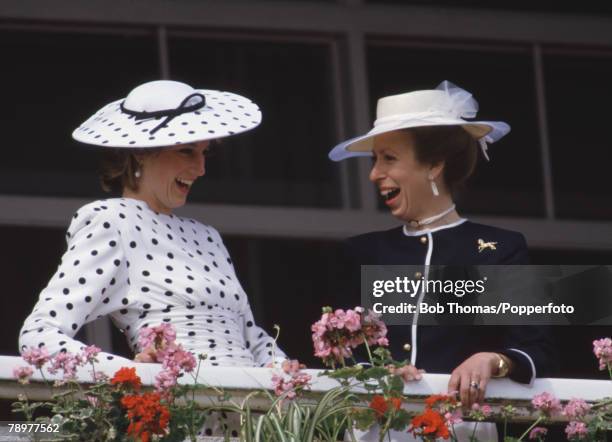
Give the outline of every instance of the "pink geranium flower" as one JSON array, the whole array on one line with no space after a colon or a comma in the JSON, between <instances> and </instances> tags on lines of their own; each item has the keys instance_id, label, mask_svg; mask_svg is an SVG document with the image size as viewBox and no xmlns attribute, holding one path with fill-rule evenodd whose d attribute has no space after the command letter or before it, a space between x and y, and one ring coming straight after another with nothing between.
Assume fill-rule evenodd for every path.
<instances>
[{"instance_id":1,"label":"pink geranium flower","mask_svg":"<svg viewBox=\"0 0 612 442\"><path fill-rule=\"evenodd\" d=\"M361 315L357 311L348 309L346 312L344 318L344 324L345 328L351 332L358 332L361 328Z\"/></svg>"},{"instance_id":2,"label":"pink geranium flower","mask_svg":"<svg viewBox=\"0 0 612 442\"><path fill-rule=\"evenodd\" d=\"M163 370L159 372L155 378L155 386L157 391L163 395L167 396L171 394L170 390L177 385L178 379L182 372L193 372L197 365L196 357L191 353L185 350L181 345L176 343L176 333L173 326L169 324L164 323L154 327L144 327L139 330L138 346L142 349L135 359L139 362L161 362Z\"/></svg>"},{"instance_id":3,"label":"pink geranium flower","mask_svg":"<svg viewBox=\"0 0 612 442\"><path fill-rule=\"evenodd\" d=\"M97 359L97 355L101 352L101 348L98 347L94 345L90 345L83 348L80 358L84 363L91 363L98 362Z\"/></svg>"},{"instance_id":4,"label":"pink geranium flower","mask_svg":"<svg viewBox=\"0 0 612 442\"><path fill-rule=\"evenodd\" d=\"M544 414L548 416L561 411L560 401L548 392L544 392L532 398L532 404L535 409L540 411Z\"/></svg>"},{"instance_id":5,"label":"pink geranium flower","mask_svg":"<svg viewBox=\"0 0 612 442\"><path fill-rule=\"evenodd\" d=\"M173 387L177 385L177 380L180 373L177 368L166 368L159 373L155 378L155 384L156 390L162 393L166 393Z\"/></svg>"},{"instance_id":6,"label":"pink geranium flower","mask_svg":"<svg viewBox=\"0 0 612 442\"><path fill-rule=\"evenodd\" d=\"M492 409L488 404L487 406L486 404L481 407L481 411L485 417L489 417L492 413Z\"/></svg>"},{"instance_id":7,"label":"pink geranium flower","mask_svg":"<svg viewBox=\"0 0 612 442\"><path fill-rule=\"evenodd\" d=\"M187 351L185 351L181 345L172 344L166 351L163 361L163 367L166 368L178 371L192 372L196 366L196 360L193 354Z\"/></svg>"},{"instance_id":8,"label":"pink geranium flower","mask_svg":"<svg viewBox=\"0 0 612 442\"><path fill-rule=\"evenodd\" d=\"M107 382L111 379L108 375L103 372L99 371L93 371L94 370L90 371L90 375L91 374L94 381L95 382Z\"/></svg>"},{"instance_id":9,"label":"pink geranium flower","mask_svg":"<svg viewBox=\"0 0 612 442\"><path fill-rule=\"evenodd\" d=\"M157 362L163 361L166 350L174 345L176 338L176 333L173 326L169 324L164 323L153 327L144 327L139 330L138 344L142 354L144 354L155 358ZM154 362L152 361L146 361L142 360L142 362Z\"/></svg>"},{"instance_id":10,"label":"pink geranium flower","mask_svg":"<svg viewBox=\"0 0 612 442\"><path fill-rule=\"evenodd\" d=\"M575 399L570 400L563 410L563 414L570 418L570 419L575 420L579 418L584 416L590 410L591 406L583 400L573 398Z\"/></svg>"},{"instance_id":11,"label":"pink geranium flower","mask_svg":"<svg viewBox=\"0 0 612 442\"><path fill-rule=\"evenodd\" d=\"M363 340L360 333L352 332L345 327L346 319L346 313L342 310L337 310L333 312L326 310L319 321L312 325L311 329L315 355L329 362L334 361L340 362L347 358L352 356L352 350L357 344L356 343L361 337L361 343ZM354 322L354 317L351 315L349 323Z\"/></svg>"},{"instance_id":12,"label":"pink geranium flower","mask_svg":"<svg viewBox=\"0 0 612 442\"><path fill-rule=\"evenodd\" d=\"M546 435L548 431L545 427L534 427L529 434L529 438L530 440L543 439Z\"/></svg>"},{"instance_id":13,"label":"pink geranium flower","mask_svg":"<svg viewBox=\"0 0 612 442\"><path fill-rule=\"evenodd\" d=\"M284 395L288 399L293 399L297 396L297 392L301 389L306 389L310 387L311 376L305 373L301 373L295 375L288 379L280 375L276 374L272 376L272 381L275 393L278 396Z\"/></svg>"},{"instance_id":14,"label":"pink geranium flower","mask_svg":"<svg viewBox=\"0 0 612 442\"><path fill-rule=\"evenodd\" d=\"M367 341L368 345L378 345L385 346L389 344L386 337L387 329L385 325L374 312L370 311L364 315L364 309L360 307L345 311L340 309L332 311L330 307L326 307L320 320L313 324L311 328L315 356L322 358L326 363L331 364L338 362L342 363L344 359L352 356L352 350Z\"/></svg>"},{"instance_id":15,"label":"pink geranium flower","mask_svg":"<svg viewBox=\"0 0 612 442\"><path fill-rule=\"evenodd\" d=\"M599 369L604 370L612 364L612 338L603 338L598 340L593 341L593 351L599 362Z\"/></svg>"},{"instance_id":16,"label":"pink geranium flower","mask_svg":"<svg viewBox=\"0 0 612 442\"><path fill-rule=\"evenodd\" d=\"M583 422L572 421L565 427L565 432L567 436L569 441L577 440L581 440L585 438L588 434L588 430L585 423Z\"/></svg>"},{"instance_id":17,"label":"pink geranium flower","mask_svg":"<svg viewBox=\"0 0 612 442\"><path fill-rule=\"evenodd\" d=\"M59 370L63 370L63 379L65 380L72 379L76 378L76 372L79 366L83 363L78 355L74 355L68 352L58 352L51 360L51 365L48 369L49 373L56 374Z\"/></svg>"},{"instance_id":18,"label":"pink geranium flower","mask_svg":"<svg viewBox=\"0 0 612 442\"><path fill-rule=\"evenodd\" d=\"M275 395L280 396L285 395L286 398L290 400L296 398L296 393L293 388L290 382L286 382L283 376L282 376L276 374L272 376L272 381L274 389Z\"/></svg>"},{"instance_id":19,"label":"pink geranium flower","mask_svg":"<svg viewBox=\"0 0 612 442\"><path fill-rule=\"evenodd\" d=\"M450 427L454 425L459 424L463 422L462 415L460 410L456 410L451 413L450 411L444 414L444 418L448 427Z\"/></svg>"},{"instance_id":20,"label":"pink geranium flower","mask_svg":"<svg viewBox=\"0 0 612 442\"><path fill-rule=\"evenodd\" d=\"M39 348L31 347L25 350L21 354L22 358L29 364L34 366L39 369L50 360L51 357L48 352L46 348L43 346Z\"/></svg>"},{"instance_id":21,"label":"pink geranium flower","mask_svg":"<svg viewBox=\"0 0 612 442\"><path fill-rule=\"evenodd\" d=\"M292 360L288 361L284 361L282 365L283 372L279 373L274 373L271 380L273 385L274 391L277 396L284 396L284 398L291 400L295 398L300 391L306 389L310 389L311 376L301 371L302 368L305 368L305 365L301 364L296 360Z\"/></svg>"},{"instance_id":22,"label":"pink geranium flower","mask_svg":"<svg viewBox=\"0 0 612 442\"><path fill-rule=\"evenodd\" d=\"M33 373L33 370L31 366L20 366L22 367L17 367L13 369L13 376L17 379L19 383L24 384L28 384L29 380Z\"/></svg>"},{"instance_id":23,"label":"pink geranium flower","mask_svg":"<svg viewBox=\"0 0 612 442\"><path fill-rule=\"evenodd\" d=\"M388 339L386 338L387 332L387 328L384 322L379 318L381 316L370 310L364 317L362 326L368 345L388 346Z\"/></svg>"}]
</instances>

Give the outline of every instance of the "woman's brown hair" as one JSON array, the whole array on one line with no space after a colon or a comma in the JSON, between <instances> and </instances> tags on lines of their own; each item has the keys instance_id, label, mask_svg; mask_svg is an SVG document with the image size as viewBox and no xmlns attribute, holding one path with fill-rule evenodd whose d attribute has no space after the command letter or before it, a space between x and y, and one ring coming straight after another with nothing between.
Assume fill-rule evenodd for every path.
<instances>
[{"instance_id":1,"label":"woman's brown hair","mask_svg":"<svg viewBox=\"0 0 612 442\"><path fill-rule=\"evenodd\" d=\"M476 166L478 149L476 140L460 126L425 126L407 129L414 137L416 159L421 163L434 165L444 162L443 177L445 183L452 192L463 185L472 174Z\"/></svg>"},{"instance_id":2,"label":"woman's brown hair","mask_svg":"<svg viewBox=\"0 0 612 442\"><path fill-rule=\"evenodd\" d=\"M138 191L138 180L134 174L139 168L139 163L136 157L137 154L142 154L142 151L134 149L108 149L103 152L100 164L100 170L99 174L101 185L104 191L121 194L125 188L135 191Z\"/></svg>"}]
</instances>

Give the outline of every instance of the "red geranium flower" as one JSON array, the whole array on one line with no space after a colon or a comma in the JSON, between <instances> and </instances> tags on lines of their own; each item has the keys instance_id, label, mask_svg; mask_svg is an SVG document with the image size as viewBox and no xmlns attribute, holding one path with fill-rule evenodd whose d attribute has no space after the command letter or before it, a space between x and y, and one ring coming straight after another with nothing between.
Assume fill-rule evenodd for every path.
<instances>
[{"instance_id":1,"label":"red geranium flower","mask_svg":"<svg viewBox=\"0 0 612 442\"><path fill-rule=\"evenodd\" d=\"M369 407L374 410L379 418L383 417L390 407L396 411L401 408L401 399L394 397L387 399L380 395L374 395L371 402L370 401Z\"/></svg>"},{"instance_id":2,"label":"red geranium flower","mask_svg":"<svg viewBox=\"0 0 612 442\"><path fill-rule=\"evenodd\" d=\"M409 430L415 437L420 436L424 437L448 439L450 435L444 419L439 413L427 407L423 413L414 417L411 422L411 426Z\"/></svg>"},{"instance_id":3,"label":"red geranium flower","mask_svg":"<svg viewBox=\"0 0 612 442\"><path fill-rule=\"evenodd\" d=\"M141 380L137 374L135 368L131 368L121 367L115 374L110 383L113 385L129 386L136 391L139 391L141 386Z\"/></svg>"},{"instance_id":4,"label":"red geranium flower","mask_svg":"<svg viewBox=\"0 0 612 442\"><path fill-rule=\"evenodd\" d=\"M426 397L425 403L428 408L434 408L437 403L441 402L454 405L455 403L456 405L456 400L454 397L447 395L443 395L440 394L436 395L432 395L427 398Z\"/></svg>"},{"instance_id":5,"label":"red geranium flower","mask_svg":"<svg viewBox=\"0 0 612 442\"><path fill-rule=\"evenodd\" d=\"M127 415L130 421L127 431L129 435L144 442L148 442L153 434L161 435L164 434L169 422L170 416L170 412L165 406L160 403L161 396L157 393L146 393L142 395L134 395L126 396L121 399L121 403L127 410Z\"/></svg>"}]
</instances>

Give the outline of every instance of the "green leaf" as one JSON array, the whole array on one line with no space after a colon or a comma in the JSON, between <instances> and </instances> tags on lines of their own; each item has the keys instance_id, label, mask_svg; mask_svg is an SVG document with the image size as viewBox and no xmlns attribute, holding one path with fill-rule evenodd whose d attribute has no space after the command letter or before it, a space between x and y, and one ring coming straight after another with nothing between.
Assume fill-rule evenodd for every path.
<instances>
[{"instance_id":1,"label":"green leaf","mask_svg":"<svg viewBox=\"0 0 612 442\"><path fill-rule=\"evenodd\" d=\"M391 375L389 379L389 387L391 391L396 393L399 397L401 397L404 389L404 384L403 379L399 376L395 375Z\"/></svg>"},{"instance_id":2,"label":"green leaf","mask_svg":"<svg viewBox=\"0 0 612 442\"><path fill-rule=\"evenodd\" d=\"M382 367L372 367L364 370L356 376L355 376L357 380L364 381L369 379L373 379L378 380L382 379L390 373L386 368Z\"/></svg>"},{"instance_id":3,"label":"green leaf","mask_svg":"<svg viewBox=\"0 0 612 442\"><path fill-rule=\"evenodd\" d=\"M403 409L399 409L401 410L397 410L391 422L391 428L396 431L403 431L407 428L410 423L412 418L412 414Z\"/></svg>"},{"instance_id":4,"label":"green leaf","mask_svg":"<svg viewBox=\"0 0 612 442\"><path fill-rule=\"evenodd\" d=\"M368 408L357 411L352 414L354 421L355 428L356 428L362 431L366 431L373 425L377 422L377 416L375 411L371 409Z\"/></svg>"},{"instance_id":5,"label":"green leaf","mask_svg":"<svg viewBox=\"0 0 612 442\"><path fill-rule=\"evenodd\" d=\"M324 375L334 379L342 379L347 380L356 376L363 371L363 367L358 365L356 366L346 367L338 369L331 371L326 371Z\"/></svg>"}]
</instances>

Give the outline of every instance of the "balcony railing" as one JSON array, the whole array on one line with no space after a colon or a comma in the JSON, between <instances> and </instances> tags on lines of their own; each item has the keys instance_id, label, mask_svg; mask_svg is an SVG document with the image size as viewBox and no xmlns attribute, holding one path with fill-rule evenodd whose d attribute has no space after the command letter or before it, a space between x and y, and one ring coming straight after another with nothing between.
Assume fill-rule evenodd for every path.
<instances>
[{"instance_id":1,"label":"balcony railing","mask_svg":"<svg viewBox=\"0 0 612 442\"><path fill-rule=\"evenodd\" d=\"M612 382L604 380L570 379L558 378L541 378L534 381L532 385L523 385L508 379L492 379L487 388L485 400L494 409L510 404L517 408L518 414L510 420L517 422L533 420L529 406L534 395L547 391L563 402L578 397L592 403L612 396ZM234 401L240 402L250 393L257 390L273 390L271 378L274 369L268 368L234 367L205 367L200 370L197 380L198 386L195 399L200 405L218 405L219 390L229 393ZM44 382L40 374L35 372L29 385L23 386L15 380L12 373L13 368L24 365L24 361L19 357L9 356L0 356L0 399L15 399L25 392L30 400L44 400L51 399L51 390ZM418 411L423 409L424 399L430 395L445 393L450 376L445 374L424 374L422 380L405 384L404 393L407 397L404 407L409 410ZM312 378L312 387L305 400L314 402L327 391L338 386L338 382L325 376L319 376L323 370L305 370ZM161 370L161 364L131 363L140 377L144 386L153 386L156 376ZM96 365L96 370L111 375L120 368L127 365L125 361L115 360L102 362ZM266 410L271 402L263 396L249 401L253 410ZM81 368L77 374L77 381L84 384L91 383L91 375L88 369ZM44 374L47 381L61 379L59 375ZM561 415L556 415L550 419L557 422L567 420ZM365 390L357 388L354 392L358 395L363 394L365 403ZM188 376L182 378L183 383L192 383L193 379Z\"/></svg>"}]
</instances>

